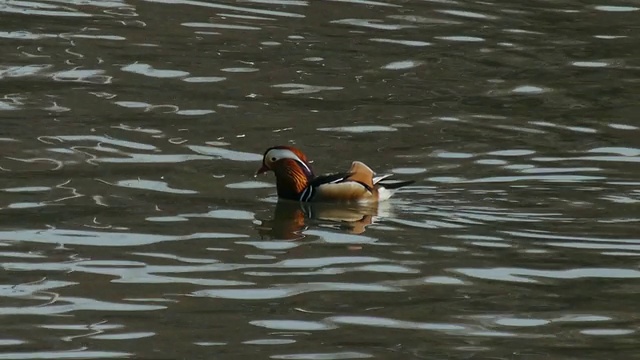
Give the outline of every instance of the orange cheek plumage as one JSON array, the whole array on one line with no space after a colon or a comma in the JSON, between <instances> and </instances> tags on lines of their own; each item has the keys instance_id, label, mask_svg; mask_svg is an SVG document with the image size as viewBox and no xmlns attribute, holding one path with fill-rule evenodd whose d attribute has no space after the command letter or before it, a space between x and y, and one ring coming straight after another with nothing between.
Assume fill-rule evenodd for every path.
<instances>
[{"instance_id":1,"label":"orange cheek plumage","mask_svg":"<svg viewBox=\"0 0 640 360\"><path fill-rule=\"evenodd\" d=\"M288 159L282 159L273 164L273 170L276 177L276 183L278 195L282 197L294 200L298 200L300 195L309 185L310 180L301 167L294 160Z\"/></svg>"}]
</instances>

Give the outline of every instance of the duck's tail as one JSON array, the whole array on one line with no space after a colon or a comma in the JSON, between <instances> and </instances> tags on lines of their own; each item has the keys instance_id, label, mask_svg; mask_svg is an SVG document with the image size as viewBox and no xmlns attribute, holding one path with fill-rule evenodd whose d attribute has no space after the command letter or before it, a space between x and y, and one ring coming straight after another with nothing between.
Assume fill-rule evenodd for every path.
<instances>
[{"instance_id":1,"label":"duck's tail","mask_svg":"<svg viewBox=\"0 0 640 360\"><path fill-rule=\"evenodd\" d=\"M416 181L412 180L408 180L406 181L402 180L398 180L384 179L385 180L380 180L377 184L385 188L390 190L394 190L414 183Z\"/></svg>"}]
</instances>

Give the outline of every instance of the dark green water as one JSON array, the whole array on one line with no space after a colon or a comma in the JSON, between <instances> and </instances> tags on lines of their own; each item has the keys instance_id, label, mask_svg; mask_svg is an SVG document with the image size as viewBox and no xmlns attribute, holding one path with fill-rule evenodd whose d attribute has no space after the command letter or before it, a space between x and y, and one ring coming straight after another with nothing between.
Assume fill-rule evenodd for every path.
<instances>
[{"instance_id":1,"label":"dark green water","mask_svg":"<svg viewBox=\"0 0 640 360\"><path fill-rule=\"evenodd\" d=\"M640 129L638 97L640 90L640 8L634 0L607 4L577 2L341 1L54 1L0 1L0 359L85 359L102 358L187 359L640 359L638 301L640 289ZM306 152L319 172L345 170L353 160L362 160L376 170L418 181L375 211L342 206L312 207L313 218L304 217L308 210L276 203L273 176L253 178L265 148L279 144L294 144Z\"/></svg>"}]
</instances>

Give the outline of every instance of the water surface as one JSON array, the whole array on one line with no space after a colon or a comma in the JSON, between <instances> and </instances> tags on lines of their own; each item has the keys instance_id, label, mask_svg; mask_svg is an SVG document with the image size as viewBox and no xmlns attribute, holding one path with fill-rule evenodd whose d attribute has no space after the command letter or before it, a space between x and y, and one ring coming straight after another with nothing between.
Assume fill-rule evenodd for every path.
<instances>
[{"instance_id":1,"label":"water surface","mask_svg":"<svg viewBox=\"0 0 640 360\"><path fill-rule=\"evenodd\" d=\"M74 1L6 1L0 5L0 83L0 175L0 313L3 319L0 359L90 359L94 358L449 359L592 359L637 357L639 277L640 127L638 120L638 3L398 1ZM317 172L344 171L355 158L382 172L417 181L380 207L322 206L277 203L272 176L252 178L265 148L279 144L296 145L308 153Z\"/></svg>"}]
</instances>

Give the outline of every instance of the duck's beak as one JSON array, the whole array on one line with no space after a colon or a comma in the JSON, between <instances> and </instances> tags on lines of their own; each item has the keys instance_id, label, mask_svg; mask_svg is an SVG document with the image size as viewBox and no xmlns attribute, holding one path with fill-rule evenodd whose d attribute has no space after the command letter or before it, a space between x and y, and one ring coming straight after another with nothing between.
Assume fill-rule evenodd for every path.
<instances>
[{"instance_id":1,"label":"duck's beak","mask_svg":"<svg viewBox=\"0 0 640 360\"><path fill-rule=\"evenodd\" d=\"M256 172L254 176L255 177L256 177L261 174L263 174L271 170L263 163L263 164Z\"/></svg>"}]
</instances>

